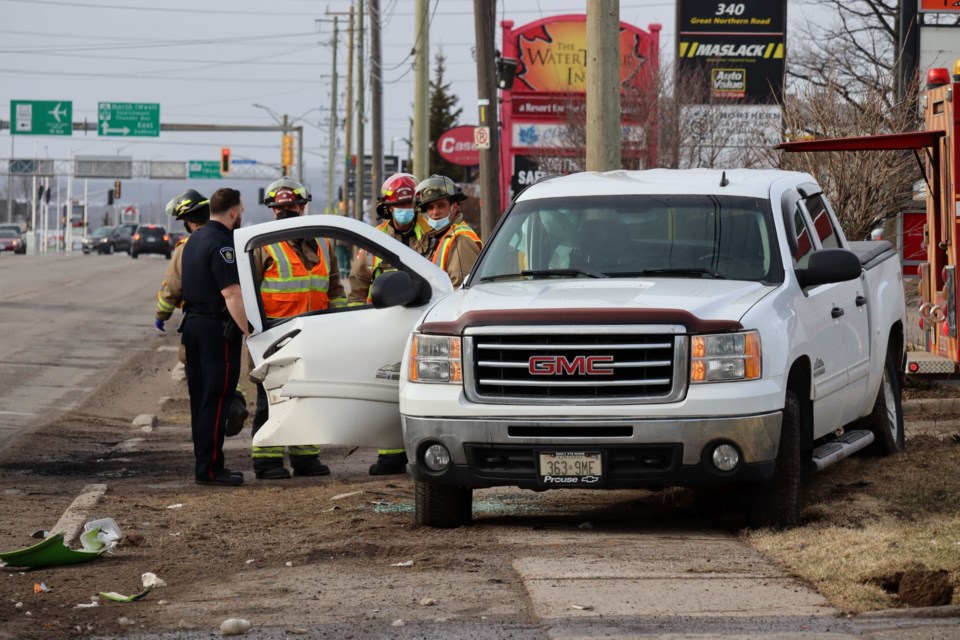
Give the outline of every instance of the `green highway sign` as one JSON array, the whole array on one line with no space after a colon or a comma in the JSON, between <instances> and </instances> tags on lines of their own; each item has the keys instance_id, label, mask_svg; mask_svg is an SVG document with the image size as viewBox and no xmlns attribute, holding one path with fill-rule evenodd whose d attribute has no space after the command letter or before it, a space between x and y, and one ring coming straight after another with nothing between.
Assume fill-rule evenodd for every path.
<instances>
[{"instance_id":1,"label":"green highway sign","mask_svg":"<svg viewBox=\"0 0 960 640\"><path fill-rule=\"evenodd\" d=\"M11 100L11 135L46 135L71 136L73 132L72 113L72 101L25 101Z\"/></svg>"},{"instance_id":2,"label":"green highway sign","mask_svg":"<svg viewBox=\"0 0 960 640\"><path fill-rule=\"evenodd\" d=\"M220 165L220 161L196 160L191 160L188 164L188 179L217 179L221 178Z\"/></svg>"},{"instance_id":3,"label":"green highway sign","mask_svg":"<svg viewBox=\"0 0 960 640\"><path fill-rule=\"evenodd\" d=\"M160 135L160 103L139 103L99 102L98 107L98 135L103 136L121 137L138 136L151 136L156 137Z\"/></svg>"}]
</instances>

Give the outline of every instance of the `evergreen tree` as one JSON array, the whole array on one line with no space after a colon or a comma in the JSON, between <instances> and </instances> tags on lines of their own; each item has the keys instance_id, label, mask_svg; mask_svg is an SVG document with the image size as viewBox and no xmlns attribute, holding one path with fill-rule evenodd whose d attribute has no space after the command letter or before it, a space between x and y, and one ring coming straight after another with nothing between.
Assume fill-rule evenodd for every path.
<instances>
[{"instance_id":1,"label":"evergreen tree","mask_svg":"<svg viewBox=\"0 0 960 640\"><path fill-rule=\"evenodd\" d=\"M435 79L431 81L429 136L431 142L429 160L431 174L446 175L456 182L461 183L464 177L464 167L450 163L439 155L436 144L439 138L443 133L457 125L462 108L457 107L458 97L450 93L450 84L444 82L445 64L446 58L441 51L436 57ZM417 176L421 181L429 176Z\"/></svg>"}]
</instances>

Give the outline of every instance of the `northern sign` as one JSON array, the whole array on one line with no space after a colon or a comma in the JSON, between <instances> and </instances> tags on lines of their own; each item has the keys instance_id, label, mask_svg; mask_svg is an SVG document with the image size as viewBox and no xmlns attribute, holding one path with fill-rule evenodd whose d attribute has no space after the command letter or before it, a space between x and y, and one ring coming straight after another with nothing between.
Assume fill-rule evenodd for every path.
<instances>
[{"instance_id":1,"label":"northern sign","mask_svg":"<svg viewBox=\"0 0 960 640\"><path fill-rule=\"evenodd\" d=\"M147 137L156 137L160 135L160 103L153 103L99 102L98 107L98 136L121 137L140 136Z\"/></svg>"},{"instance_id":2,"label":"northern sign","mask_svg":"<svg viewBox=\"0 0 960 640\"><path fill-rule=\"evenodd\" d=\"M191 160L188 164L188 175L189 179L217 179L221 178L220 165L220 161L196 160Z\"/></svg>"},{"instance_id":3,"label":"northern sign","mask_svg":"<svg viewBox=\"0 0 960 640\"><path fill-rule=\"evenodd\" d=\"M12 100L10 115L11 135L44 135L71 136L73 132L72 113L72 101L24 101Z\"/></svg>"}]
</instances>

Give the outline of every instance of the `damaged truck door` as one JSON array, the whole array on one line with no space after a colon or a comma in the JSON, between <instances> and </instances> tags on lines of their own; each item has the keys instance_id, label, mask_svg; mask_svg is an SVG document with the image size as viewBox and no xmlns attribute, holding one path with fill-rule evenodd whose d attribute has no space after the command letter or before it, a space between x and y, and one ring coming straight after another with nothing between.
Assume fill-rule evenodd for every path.
<instances>
[{"instance_id":1,"label":"damaged truck door","mask_svg":"<svg viewBox=\"0 0 960 640\"><path fill-rule=\"evenodd\" d=\"M247 342L255 366L250 376L265 385L270 406L268 422L258 431L253 445L269 446L317 443L403 447L398 399L400 364L405 344L420 315L435 300L453 290L446 274L427 260L368 224L339 216L310 216L246 227L235 231L236 247L245 253L238 262L245 309L253 331ZM395 269L378 278L371 292L372 303L320 310L309 310L289 318L270 319L266 316L255 273L254 252L258 247L316 237L318 245L339 243L371 253ZM339 265L345 287L349 265Z\"/></svg>"}]
</instances>

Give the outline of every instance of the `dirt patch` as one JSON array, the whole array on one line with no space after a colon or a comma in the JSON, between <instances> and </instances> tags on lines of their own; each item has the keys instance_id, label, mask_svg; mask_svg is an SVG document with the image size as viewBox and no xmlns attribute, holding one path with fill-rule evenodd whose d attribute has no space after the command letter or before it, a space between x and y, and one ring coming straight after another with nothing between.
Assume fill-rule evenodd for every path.
<instances>
[{"instance_id":1,"label":"dirt patch","mask_svg":"<svg viewBox=\"0 0 960 640\"><path fill-rule=\"evenodd\" d=\"M889 458L875 459L855 456L812 478L807 490L804 526L787 532L743 532L744 539L761 551L773 557L828 598L834 606L851 613L907 606L896 590L884 589L882 578L916 570L946 572L948 583L960 586L960 477L952 471L960 467L960 444L955 440L926 436L908 437L905 452ZM960 604L955 591L950 602Z\"/></svg>"},{"instance_id":2,"label":"dirt patch","mask_svg":"<svg viewBox=\"0 0 960 640\"><path fill-rule=\"evenodd\" d=\"M321 456L334 475L269 483L254 480L249 456L250 428L226 443L227 466L244 471L248 482L242 488L198 487L192 483L192 451L183 384L171 380L176 353L147 351L120 367L81 407L8 447L0 463L3 509L0 513L0 549L11 550L37 542L28 535L52 525L87 483L107 483L109 490L89 518L113 517L133 543L116 548L115 554L82 565L25 571L0 569L0 637L60 638L77 634L122 634L137 630L216 629L224 618L245 616L258 624L294 630L319 623L360 625L444 619L486 620L524 624L534 622L528 596L512 565L528 548L497 537L505 526L535 540L541 531L581 532L593 528L634 534L675 528L736 530L741 521L725 513L705 522L686 491L532 492L489 490L475 492L475 526L447 531L412 527L413 487L408 477L370 478L366 468L376 458L373 450L326 446ZM960 478L943 470L960 466L960 446L933 438L910 438L907 454L884 460L853 458L812 479L803 528L792 532L744 534L743 538L810 583L844 610L855 611L901 606L899 599L870 580L906 569L945 570L954 586L960 576ZM168 583L135 603L102 602L96 608L75 608L103 591L136 593L147 570ZM147 433L129 425L136 415L160 411L160 427ZM248 401L253 402L253 387L242 378ZM50 591L34 593L40 582ZM175 398L159 407L160 397Z\"/></svg>"}]
</instances>

